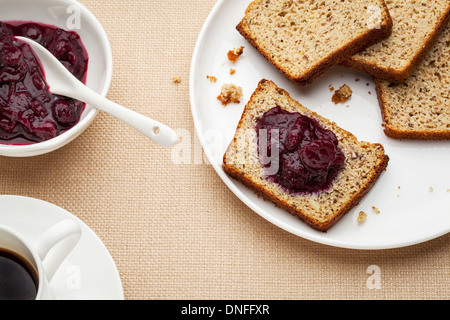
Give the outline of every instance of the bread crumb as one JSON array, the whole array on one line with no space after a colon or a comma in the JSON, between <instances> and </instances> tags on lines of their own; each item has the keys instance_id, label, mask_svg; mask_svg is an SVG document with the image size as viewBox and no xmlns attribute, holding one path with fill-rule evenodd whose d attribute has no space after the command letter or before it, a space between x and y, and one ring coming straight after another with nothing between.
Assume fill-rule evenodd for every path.
<instances>
[{"instance_id":1,"label":"bread crumb","mask_svg":"<svg viewBox=\"0 0 450 320\"><path fill-rule=\"evenodd\" d=\"M332 95L332 100L335 104L347 101L351 96L352 95L352 91L350 87L346 84L345 84L339 88L339 89L335 91L333 97Z\"/></svg>"},{"instance_id":2,"label":"bread crumb","mask_svg":"<svg viewBox=\"0 0 450 320\"><path fill-rule=\"evenodd\" d=\"M215 83L217 81L217 77L213 76L206 75L208 76L205 77L211 81L209 82Z\"/></svg>"},{"instance_id":3,"label":"bread crumb","mask_svg":"<svg viewBox=\"0 0 450 320\"><path fill-rule=\"evenodd\" d=\"M227 56L229 60L233 63L235 63L240 56L242 55L244 48L242 45L241 47L237 48L236 48L233 50L228 51Z\"/></svg>"},{"instance_id":4,"label":"bread crumb","mask_svg":"<svg viewBox=\"0 0 450 320\"><path fill-rule=\"evenodd\" d=\"M329 90L332 91L334 91L335 90L332 84L329 85Z\"/></svg>"},{"instance_id":5,"label":"bread crumb","mask_svg":"<svg viewBox=\"0 0 450 320\"><path fill-rule=\"evenodd\" d=\"M431 192L435 191L434 190L434 189L431 185L429 188L430 193Z\"/></svg>"},{"instance_id":6,"label":"bread crumb","mask_svg":"<svg viewBox=\"0 0 450 320\"><path fill-rule=\"evenodd\" d=\"M364 211L360 211L358 216L357 221L359 223L361 223L365 221L367 217L367 215Z\"/></svg>"},{"instance_id":7,"label":"bread crumb","mask_svg":"<svg viewBox=\"0 0 450 320\"><path fill-rule=\"evenodd\" d=\"M231 68L230 71L230 75L233 75L236 71L236 70Z\"/></svg>"},{"instance_id":8,"label":"bread crumb","mask_svg":"<svg viewBox=\"0 0 450 320\"><path fill-rule=\"evenodd\" d=\"M176 84L181 83L181 77L179 76L174 76L172 79L173 83L178 83Z\"/></svg>"},{"instance_id":9,"label":"bread crumb","mask_svg":"<svg viewBox=\"0 0 450 320\"><path fill-rule=\"evenodd\" d=\"M356 83L357 82L360 81L360 78L355 78Z\"/></svg>"},{"instance_id":10,"label":"bread crumb","mask_svg":"<svg viewBox=\"0 0 450 320\"><path fill-rule=\"evenodd\" d=\"M374 206L372 206L372 210L377 214L379 214L380 213L379 209Z\"/></svg>"},{"instance_id":11,"label":"bread crumb","mask_svg":"<svg viewBox=\"0 0 450 320\"><path fill-rule=\"evenodd\" d=\"M218 100L221 101L222 105L226 106L230 103L240 103L240 99L243 95L242 92L242 88L231 83L232 84L225 84L222 86L220 94L217 97Z\"/></svg>"}]
</instances>

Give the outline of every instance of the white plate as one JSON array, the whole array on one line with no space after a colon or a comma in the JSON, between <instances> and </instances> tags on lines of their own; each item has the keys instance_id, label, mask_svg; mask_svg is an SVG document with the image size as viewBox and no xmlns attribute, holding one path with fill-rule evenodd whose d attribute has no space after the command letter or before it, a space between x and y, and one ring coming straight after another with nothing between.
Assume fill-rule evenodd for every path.
<instances>
[{"instance_id":1,"label":"white plate","mask_svg":"<svg viewBox=\"0 0 450 320\"><path fill-rule=\"evenodd\" d=\"M234 0L221 0L216 4L201 30L193 55L190 79L190 92L192 113L197 133L208 159L220 177L236 196L257 213L272 223L287 231L299 236L322 244L355 249L385 249L417 244L450 232L450 141L419 142L393 140L384 135L381 124L381 115L372 78L368 75L339 67L335 67L308 87L298 87L292 84L261 56L235 29L250 1ZM339 222L326 233L315 231L290 214L259 198L250 190L226 175L221 168L223 154L233 135L245 105L261 78L272 80L280 87L288 91L292 97L314 111L334 121L341 127L351 132L360 140L383 143L390 160L387 170L364 199ZM243 88L243 97L240 104L233 104L223 107L216 98L223 83L234 83ZM331 101L330 83L336 88L345 83L353 89L353 97L344 104L334 105ZM226 52L240 46L245 46L243 54L234 65L227 60ZM369 215L364 223L358 225L356 218L361 210ZM206 76L217 76L217 83L211 83ZM233 76L228 73L231 67L237 71ZM372 205L380 210L379 215L373 212Z\"/></svg>"},{"instance_id":2,"label":"white plate","mask_svg":"<svg viewBox=\"0 0 450 320\"><path fill-rule=\"evenodd\" d=\"M57 222L66 219L73 219L81 226L82 234L79 242L63 263L56 273L50 284L56 299L67 300L124 300L121 282L117 268L109 252L97 235L82 221L62 208L41 200L20 196L0 195L0 224L13 228L22 234L27 240L32 241Z\"/></svg>"},{"instance_id":3,"label":"white plate","mask_svg":"<svg viewBox=\"0 0 450 320\"><path fill-rule=\"evenodd\" d=\"M112 77L112 52L108 38L102 26L92 13L85 7L75 0L0 0L0 21L33 21L56 26L68 30L72 30L78 33L88 53L89 60L86 83L88 87L105 97L109 89ZM82 133L92 122L99 111L91 106L87 105L78 122L73 128L54 138L43 142L29 145L18 146L4 145L0 144L0 155L18 157L35 156L53 151L72 141Z\"/></svg>"}]
</instances>

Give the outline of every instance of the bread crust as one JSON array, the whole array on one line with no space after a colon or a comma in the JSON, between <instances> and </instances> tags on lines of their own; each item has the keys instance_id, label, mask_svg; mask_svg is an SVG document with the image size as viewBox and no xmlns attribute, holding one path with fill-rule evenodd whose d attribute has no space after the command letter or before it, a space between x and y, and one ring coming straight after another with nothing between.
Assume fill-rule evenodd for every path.
<instances>
[{"instance_id":1,"label":"bread crust","mask_svg":"<svg viewBox=\"0 0 450 320\"><path fill-rule=\"evenodd\" d=\"M384 129L386 136L396 139L413 140L450 140L450 131L408 131L397 129L394 127L390 126L389 121L386 110L386 103L380 80L375 78L374 79L376 86L377 97L379 104L383 121L382 125Z\"/></svg>"},{"instance_id":2,"label":"bread crust","mask_svg":"<svg viewBox=\"0 0 450 320\"><path fill-rule=\"evenodd\" d=\"M313 218L305 211L301 208L298 208L291 204L279 198L275 192L267 188L262 187L243 172L239 171L231 165L227 163L227 155L237 139L236 134L229 145L223 157L222 169L231 177L253 190L258 196L266 200L273 202L276 206L281 208L300 219L314 229L323 232L325 232L333 226L349 211L358 204L361 200L369 191L378 179L387 166L390 158L384 152L384 147L379 143L371 144L381 149L381 157L378 158L378 162L371 175L369 180L361 187L357 193L353 195L349 201L336 213L330 219L325 222L321 222ZM265 82L268 81L275 85L270 80L262 79L257 88L250 98L249 103L251 103L257 93ZM245 108L237 127L237 130L243 128ZM323 121L330 121L313 112L311 113L319 119ZM288 92L280 88L276 89L292 99ZM338 128L347 134L352 138L357 139L350 133L341 128ZM298 197L306 197L309 195L298 195Z\"/></svg>"},{"instance_id":3,"label":"bread crust","mask_svg":"<svg viewBox=\"0 0 450 320\"><path fill-rule=\"evenodd\" d=\"M366 33L362 34L336 51L332 54L322 60L317 62L314 66L304 72L302 76L296 77L290 74L275 62L270 56L270 52L268 52L259 46L257 42L250 36L246 30L242 19L236 27L237 31L261 54L278 70L288 78L292 82L300 86L307 86L326 73L326 71L365 48L378 42L390 36L392 32L393 22L386 5L382 0L382 4L385 10L386 16L383 23L379 29L375 28L369 29ZM254 3L253 1L247 8L245 12L246 14L251 8Z\"/></svg>"},{"instance_id":4,"label":"bread crust","mask_svg":"<svg viewBox=\"0 0 450 320\"><path fill-rule=\"evenodd\" d=\"M433 46L435 44L450 18L450 5L449 5L445 14L441 18L433 32L429 34L422 47L415 55L411 61L411 63L402 70L396 70L398 69L380 67L375 63L368 63L360 61L351 57L350 58L339 63L342 66L373 75L376 79L382 79L396 83L401 82L409 77L423 60L429 51Z\"/></svg>"},{"instance_id":5,"label":"bread crust","mask_svg":"<svg viewBox=\"0 0 450 320\"><path fill-rule=\"evenodd\" d=\"M279 199L274 193L260 187L252 180L247 177L242 173L229 166L224 163L222 167L227 174L236 180L239 181L254 191L259 196L266 200L273 202L276 206L281 208L292 214L317 231L326 232L333 226L348 212L360 202L376 182L381 174L386 168L388 164L389 157L385 154L376 169L375 173L361 191L353 197L352 201L348 202L346 206L341 209L328 223L321 223L315 220L313 220L302 210L294 207L288 203Z\"/></svg>"}]
</instances>

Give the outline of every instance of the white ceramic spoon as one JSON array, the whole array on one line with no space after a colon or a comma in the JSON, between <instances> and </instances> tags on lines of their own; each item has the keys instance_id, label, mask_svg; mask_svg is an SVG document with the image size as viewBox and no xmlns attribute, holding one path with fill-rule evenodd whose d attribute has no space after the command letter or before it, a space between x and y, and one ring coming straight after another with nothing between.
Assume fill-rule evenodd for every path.
<instances>
[{"instance_id":1,"label":"white ceramic spoon","mask_svg":"<svg viewBox=\"0 0 450 320\"><path fill-rule=\"evenodd\" d=\"M123 121L160 145L165 146L173 146L178 140L178 136L170 127L122 106L103 97L86 86L74 76L45 48L36 42L30 39L22 37L15 37L29 44L39 59L43 67L46 79L52 93L63 96L69 97L86 103L115 117Z\"/></svg>"}]
</instances>

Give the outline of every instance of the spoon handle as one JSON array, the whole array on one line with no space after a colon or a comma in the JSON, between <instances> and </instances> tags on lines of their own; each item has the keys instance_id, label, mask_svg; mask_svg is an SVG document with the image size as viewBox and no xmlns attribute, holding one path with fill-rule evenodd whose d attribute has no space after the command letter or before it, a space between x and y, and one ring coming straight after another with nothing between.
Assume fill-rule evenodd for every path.
<instances>
[{"instance_id":1,"label":"spoon handle","mask_svg":"<svg viewBox=\"0 0 450 320\"><path fill-rule=\"evenodd\" d=\"M121 120L157 143L163 146L173 146L178 141L178 137L174 130L164 124L122 106L101 96L86 86L78 86L71 95L75 99L80 100Z\"/></svg>"},{"instance_id":2,"label":"spoon handle","mask_svg":"<svg viewBox=\"0 0 450 320\"><path fill-rule=\"evenodd\" d=\"M178 136L170 127L122 106L105 98L86 86L76 78L50 53L46 49L36 42L27 38L17 37L19 39L28 43L38 55L43 65L45 65L45 74L49 83L50 89L53 93L77 99L105 112L123 121L157 143L163 146L174 146L178 140Z\"/></svg>"}]
</instances>

